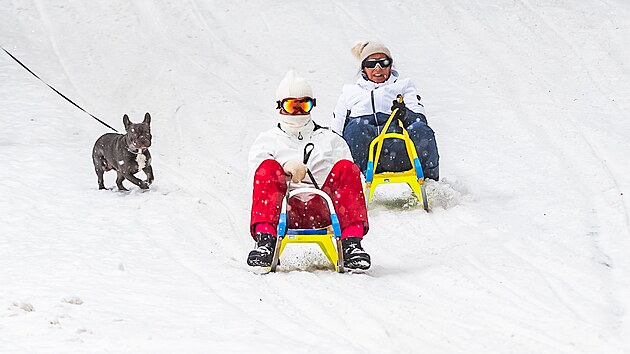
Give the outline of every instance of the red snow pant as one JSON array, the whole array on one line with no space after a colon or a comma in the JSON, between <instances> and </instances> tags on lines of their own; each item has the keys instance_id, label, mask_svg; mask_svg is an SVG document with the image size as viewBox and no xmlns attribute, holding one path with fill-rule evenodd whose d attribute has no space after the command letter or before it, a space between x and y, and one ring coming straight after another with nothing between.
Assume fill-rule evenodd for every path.
<instances>
[{"instance_id":1,"label":"red snow pant","mask_svg":"<svg viewBox=\"0 0 630 354\"><path fill-rule=\"evenodd\" d=\"M350 160L340 160L332 168L321 190L330 196L336 211L342 232L342 238L353 237L363 237L369 229L366 205L363 192L359 168ZM268 159L260 164L255 173L250 228L251 235L256 240L255 234L257 229L257 225L275 236L277 232L277 228L283 200L287 192L287 178L281 165L276 160ZM303 201L297 195L290 199L287 208L288 228L318 228L325 227L331 224L330 213L326 201L318 195L311 195L307 202Z\"/></svg>"}]
</instances>

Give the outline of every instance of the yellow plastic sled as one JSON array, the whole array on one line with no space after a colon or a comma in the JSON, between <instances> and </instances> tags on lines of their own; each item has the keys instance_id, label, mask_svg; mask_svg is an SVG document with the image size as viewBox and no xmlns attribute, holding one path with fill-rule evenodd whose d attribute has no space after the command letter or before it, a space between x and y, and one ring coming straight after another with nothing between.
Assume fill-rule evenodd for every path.
<instances>
[{"instance_id":1,"label":"yellow plastic sled","mask_svg":"<svg viewBox=\"0 0 630 354\"><path fill-rule=\"evenodd\" d=\"M340 273L344 272L342 247L341 242L341 230L337 215L332 201L326 193L316 188L299 188L287 193L287 197L283 201L281 212L278 225L278 238L274 255L270 268L270 272L275 272L279 263L279 259L286 245L292 243L313 243L319 246L327 258L334 266L336 271ZM322 197L326 202L330 211L331 225L325 228L319 229L291 229L287 227L288 223L287 218L287 206L289 198L301 193L307 193L316 194Z\"/></svg>"},{"instance_id":2,"label":"yellow plastic sled","mask_svg":"<svg viewBox=\"0 0 630 354\"><path fill-rule=\"evenodd\" d=\"M397 122L402 129L402 133L387 133L389 127L398 110L396 107L390 115L385 125L383 131L370 143L366 173L365 192L366 200L368 205L372 198L375 190L379 184L398 183L407 183L423 206L424 210L429 212L428 202L426 193L425 180L421 166L420 160L417 155L416 148L407 131L403 126L401 122L397 120ZM404 140L409 160L412 166L410 170L399 172L389 172L375 173L377 167L383 144L385 139L399 139ZM402 96L400 95L396 98L402 103ZM376 154L373 153L376 146Z\"/></svg>"}]
</instances>

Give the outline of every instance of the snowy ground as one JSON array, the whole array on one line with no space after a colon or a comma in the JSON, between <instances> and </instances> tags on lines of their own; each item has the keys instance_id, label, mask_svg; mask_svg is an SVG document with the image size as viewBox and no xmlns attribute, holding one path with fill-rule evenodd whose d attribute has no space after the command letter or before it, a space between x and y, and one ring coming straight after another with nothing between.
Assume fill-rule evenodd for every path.
<instances>
[{"instance_id":1,"label":"snowy ground","mask_svg":"<svg viewBox=\"0 0 630 354\"><path fill-rule=\"evenodd\" d=\"M591 2L529 0L463 1L327 1L292 3L277 1L84 1L0 0L0 44L25 62L45 80L120 131L124 112L139 122L147 110L153 117L155 183L146 193L133 186L130 192L99 191L91 163L92 142L109 130L62 99L0 51L0 352L243 352L278 353L312 352L367 353L630 353L630 164L630 120L630 48L630 3L619 0ZM343 84L353 82L358 65L348 49L358 39L380 39L389 45L401 74L412 77L422 93L440 147L442 182L429 185L432 214L408 203L410 192L397 187L379 189L370 211L371 229L363 244L373 257L373 268L365 274L337 274L325 268L325 259L316 248L287 247L285 272L261 276L250 271L244 261L253 244L248 232L250 194L245 157L256 134L276 124L274 91L287 69L294 68L311 82L318 100L313 118L326 126ZM105 184L115 184L110 172Z\"/></svg>"}]
</instances>

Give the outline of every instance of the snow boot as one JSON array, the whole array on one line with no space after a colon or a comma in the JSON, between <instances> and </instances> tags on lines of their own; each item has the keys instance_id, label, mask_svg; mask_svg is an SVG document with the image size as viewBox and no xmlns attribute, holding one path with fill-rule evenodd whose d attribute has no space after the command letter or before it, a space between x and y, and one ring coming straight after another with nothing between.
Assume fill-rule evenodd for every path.
<instances>
[{"instance_id":1,"label":"snow boot","mask_svg":"<svg viewBox=\"0 0 630 354\"><path fill-rule=\"evenodd\" d=\"M276 242L276 237L268 233L256 233L257 242L256 244L256 248L251 251L248 256L247 263L250 266L255 266L266 267L271 266L272 261L275 250Z\"/></svg>"},{"instance_id":2,"label":"snow boot","mask_svg":"<svg viewBox=\"0 0 630 354\"><path fill-rule=\"evenodd\" d=\"M344 267L351 269L356 269L365 270L371 267L371 260L369 255L364 250L361 245L361 238L357 237L349 237L342 240Z\"/></svg>"}]
</instances>

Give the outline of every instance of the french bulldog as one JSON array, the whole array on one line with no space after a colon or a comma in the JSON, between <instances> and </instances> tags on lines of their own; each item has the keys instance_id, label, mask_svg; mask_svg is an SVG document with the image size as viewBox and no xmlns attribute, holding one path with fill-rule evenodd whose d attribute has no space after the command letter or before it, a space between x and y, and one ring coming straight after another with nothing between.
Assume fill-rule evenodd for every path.
<instances>
[{"instance_id":1,"label":"french bulldog","mask_svg":"<svg viewBox=\"0 0 630 354\"><path fill-rule=\"evenodd\" d=\"M150 127L151 115L147 112L142 123L132 123L126 113L123 117L123 123L127 134L107 133L97 139L94 146L92 155L95 171L97 175L99 189L105 189L103 177L104 173L114 169L117 173L116 183L119 190L127 190L121 183L126 179L143 189L148 189L154 178L153 171L151 165L151 156L148 149L151 145L151 134ZM147 180L142 180L133 176L141 170L146 174Z\"/></svg>"}]
</instances>

